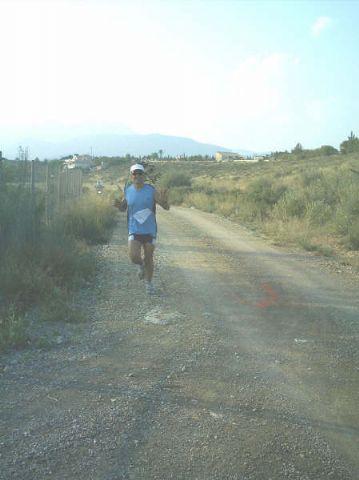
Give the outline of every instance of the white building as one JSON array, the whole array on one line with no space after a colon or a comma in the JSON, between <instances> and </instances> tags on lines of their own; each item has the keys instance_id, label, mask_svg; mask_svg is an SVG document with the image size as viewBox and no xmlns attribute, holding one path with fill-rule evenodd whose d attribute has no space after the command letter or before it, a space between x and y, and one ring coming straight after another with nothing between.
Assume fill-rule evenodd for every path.
<instances>
[{"instance_id":1,"label":"white building","mask_svg":"<svg viewBox=\"0 0 359 480\"><path fill-rule=\"evenodd\" d=\"M216 152L215 157L216 161L220 161L237 160L245 160L245 158L241 155L237 153L233 152Z\"/></svg>"}]
</instances>

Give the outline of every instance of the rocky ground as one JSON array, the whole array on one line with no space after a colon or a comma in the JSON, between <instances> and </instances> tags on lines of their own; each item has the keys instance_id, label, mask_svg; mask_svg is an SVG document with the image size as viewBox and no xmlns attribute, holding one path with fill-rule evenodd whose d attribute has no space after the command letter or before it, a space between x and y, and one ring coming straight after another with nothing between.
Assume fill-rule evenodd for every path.
<instances>
[{"instance_id":1,"label":"rocky ground","mask_svg":"<svg viewBox=\"0 0 359 480\"><path fill-rule=\"evenodd\" d=\"M358 446L359 442L359 365L358 361L359 315L358 281L353 274L323 258L273 247L242 228L216 216L188 209L174 208L169 212L159 212L159 238L156 256L156 295L148 297L127 258L125 218L120 215L118 227L110 244L97 248L98 274L94 282L80 293L79 301L87 311L87 322L76 325L64 324L47 327L52 340L43 348L31 348L2 355L0 362L1 401L0 478L5 480L80 479L93 480L150 479L315 480L327 479L356 480L359 476Z\"/></svg>"}]
</instances>

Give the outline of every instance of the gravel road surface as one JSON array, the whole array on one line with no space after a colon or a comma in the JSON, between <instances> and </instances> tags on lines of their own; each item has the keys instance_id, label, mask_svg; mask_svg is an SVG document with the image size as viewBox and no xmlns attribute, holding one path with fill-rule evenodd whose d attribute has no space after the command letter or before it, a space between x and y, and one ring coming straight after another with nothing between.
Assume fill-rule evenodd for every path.
<instances>
[{"instance_id":1,"label":"gravel road surface","mask_svg":"<svg viewBox=\"0 0 359 480\"><path fill-rule=\"evenodd\" d=\"M79 325L63 324L46 326L49 346L2 354L0 358L1 415L0 450L0 480L153 480L325 480L357 480L359 476L359 282L354 274L333 261L316 256L277 248L243 228L215 215L177 207L168 212L158 211L159 232L155 274L156 296L146 296L143 283L136 278L136 271L127 259L125 215L120 214L117 228L109 245L97 247L98 273L93 283L79 293L79 302L86 309L88 320Z\"/></svg>"}]
</instances>

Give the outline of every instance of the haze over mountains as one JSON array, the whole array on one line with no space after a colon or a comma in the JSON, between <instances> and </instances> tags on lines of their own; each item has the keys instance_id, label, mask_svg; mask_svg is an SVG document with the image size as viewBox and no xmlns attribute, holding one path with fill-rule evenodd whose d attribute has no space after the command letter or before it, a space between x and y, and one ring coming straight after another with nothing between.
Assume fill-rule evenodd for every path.
<instances>
[{"instance_id":1,"label":"haze over mountains","mask_svg":"<svg viewBox=\"0 0 359 480\"><path fill-rule=\"evenodd\" d=\"M216 151L234 151L223 146L198 142L190 138L157 134L149 134L145 135L133 133L125 128L98 132L93 127L87 130L83 128L71 131L45 130L41 132L24 132L16 137L13 132L10 136L0 135L0 148L5 158L13 159L18 156L18 149L20 145L24 148L28 148L30 159L38 158L42 160L59 158L77 153L82 154L92 154L96 156L124 156L128 154L139 156L144 156L156 152L162 151L163 156L194 155L214 155ZM234 150L244 155L251 155L255 152L246 150Z\"/></svg>"}]
</instances>

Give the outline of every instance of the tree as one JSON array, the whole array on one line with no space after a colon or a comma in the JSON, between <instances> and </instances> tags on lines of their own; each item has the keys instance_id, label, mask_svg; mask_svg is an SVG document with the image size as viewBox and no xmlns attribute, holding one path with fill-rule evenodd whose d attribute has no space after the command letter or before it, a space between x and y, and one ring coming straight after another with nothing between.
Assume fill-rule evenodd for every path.
<instances>
[{"instance_id":1,"label":"tree","mask_svg":"<svg viewBox=\"0 0 359 480\"><path fill-rule=\"evenodd\" d=\"M292 148L292 153L297 154L301 154L303 152L303 148L301 143L297 143L295 147L294 148L293 150Z\"/></svg>"},{"instance_id":2,"label":"tree","mask_svg":"<svg viewBox=\"0 0 359 480\"><path fill-rule=\"evenodd\" d=\"M163 150L161 148L158 152L160 160L161 159L162 159L163 154Z\"/></svg>"},{"instance_id":3,"label":"tree","mask_svg":"<svg viewBox=\"0 0 359 480\"><path fill-rule=\"evenodd\" d=\"M335 148L329 145L324 145L320 147L319 152L320 154L324 156L328 156L338 154L338 150Z\"/></svg>"},{"instance_id":4,"label":"tree","mask_svg":"<svg viewBox=\"0 0 359 480\"><path fill-rule=\"evenodd\" d=\"M359 137L358 139L352 131L351 133L347 140L343 141L340 145L340 152L343 154L347 154L355 152L359 152Z\"/></svg>"}]
</instances>

